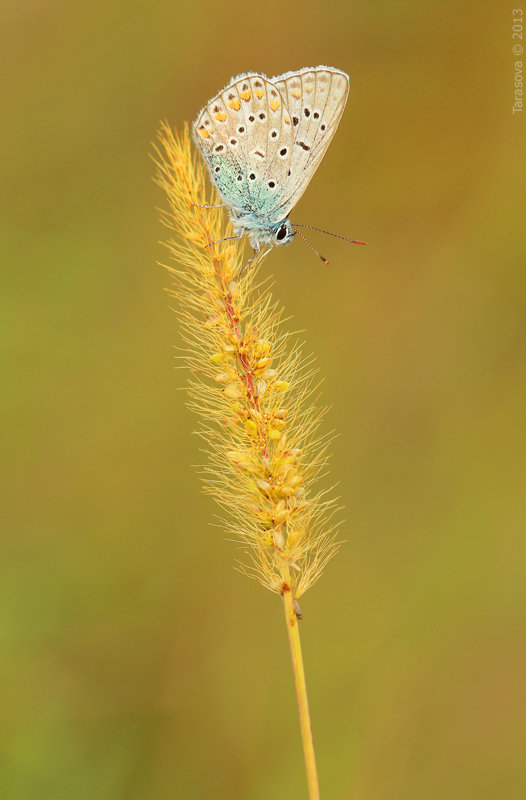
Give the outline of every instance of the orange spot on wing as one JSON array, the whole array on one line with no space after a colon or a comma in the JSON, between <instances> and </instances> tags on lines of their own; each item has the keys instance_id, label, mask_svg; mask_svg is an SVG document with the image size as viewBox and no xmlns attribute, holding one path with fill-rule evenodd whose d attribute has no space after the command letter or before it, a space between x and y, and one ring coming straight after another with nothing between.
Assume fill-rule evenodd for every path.
<instances>
[{"instance_id":1,"label":"orange spot on wing","mask_svg":"<svg viewBox=\"0 0 526 800\"><path fill-rule=\"evenodd\" d=\"M222 122L226 120L226 115L222 110L214 115L214 118L219 121Z\"/></svg>"},{"instance_id":2,"label":"orange spot on wing","mask_svg":"<svg viewBox=\"0 0 526 800\"><path fill-rule=\"evenodd\" d=\"M289 117L285 117L284 120L285 124L290 125L290 119Z\"/></svg>"},{"instance_id":3,"label":"orange spot on wing","mask_svg":"<svg viewBox=\"0 0 526 800\"><path fill-rule=\"evenodd\" d=\"M199 134L204 138L209 138L210 135L206 128L203 127L199 129Z\"/></svg>"},{"instance_id":4,"label":"orange spot on wing","mask_svg":"<svg viewBox=\"0 0 526 800\"><path fill-rule=\"evenodd\" d=\"M240 97L245 101L249 101L251 97L251 93L248 89L248 91L242 92L240 92Z\"/></svg>"},{"instance_id":5,"label":"orange spot on wing","mask_svg":"<svg viewBox=\"0 0 526 800\"><path fill-rule=\"evenodd\" d=\"M256 89L255 92L256 97L260 99L264 96L264 90L260 89Z\"/></svg>"},{"instance_id":6,"label":"orange spot on wing","mask_svg":"<svg viewBox=\"0 0 526 800\"><path fill-rule=\"evenodd\" d=\"M295 90L291 92L291 93L294 98L298 99L301 97L301 93L297 90Z\"/></svg>"},{"instance_id":7,"label":"orange spot on wing","mask_svg":"<svg viewBox=\"0 0 526 800\"><path fill-rule=\"evenodd\" d=\"M276 111L279 109L280 105L280 104L279 100L272 100L270 104L272 111Z\"/></svg>"},{"instance_id":8,"label":"orange spot on wing","mask_svg":"<svg viewBox=\"0 0 526 800\"><path fill-rule=\"evenodd\" d=\"M234 110L238 111L241 105L239 99L235 98L235 99L229 102L228 106Z\"/></svg>"}]
</instances>

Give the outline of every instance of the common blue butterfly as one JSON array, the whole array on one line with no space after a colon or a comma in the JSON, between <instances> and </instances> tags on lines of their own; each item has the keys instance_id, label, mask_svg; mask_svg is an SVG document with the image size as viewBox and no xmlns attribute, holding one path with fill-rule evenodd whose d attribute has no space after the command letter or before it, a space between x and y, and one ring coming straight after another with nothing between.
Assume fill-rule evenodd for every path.
<instances>
[{"instance_id":1,"label":"common blue butterfly","mask_svg":"<svg viewBox=\"0 0 526 800\"><path fill-rule=\"evenodd\" d=\"M331 67L319 66L286 73L270 79L256 72L239 75L201 110L194 124L194 136L203 155L211 176L229 210L236 239L247 233L255 252L253 259L260 253L261 245L282 246L290 244L297 232L294 227L289 218L289 214L307 188L335 133L345 108L349 90L348 74Z\"/></svg>"}]
</instances>

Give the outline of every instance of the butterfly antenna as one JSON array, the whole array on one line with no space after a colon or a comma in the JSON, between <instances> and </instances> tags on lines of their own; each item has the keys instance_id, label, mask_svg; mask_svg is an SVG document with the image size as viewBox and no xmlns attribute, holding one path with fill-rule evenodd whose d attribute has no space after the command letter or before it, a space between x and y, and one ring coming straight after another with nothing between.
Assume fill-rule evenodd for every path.
<instances>
[{"instance_id":1,"label":"butterfly antenna","mask_svg":"<svg viewBox=\"0 0 526 800\"><path fill-rule=\"evenodd\" d=\"M322 254L317 251L311 243L300 231L296 231L297 234L306 242L309 247L322 261L325 265L329 265L330 263Z\"/></svg>"},{"instance_id":2,"label":"butterfly antenna","mask_svg":"<svg viewBox=\"0 0 526 800\"><path fill-rule=\"evenodd\" d=\"M313 226L307 225L300 225L293 222L293 228L306 228L314 230L348 242L357 244L367 246L367 242L362 241L348 238Z\"/></svg>"}]
</instances>

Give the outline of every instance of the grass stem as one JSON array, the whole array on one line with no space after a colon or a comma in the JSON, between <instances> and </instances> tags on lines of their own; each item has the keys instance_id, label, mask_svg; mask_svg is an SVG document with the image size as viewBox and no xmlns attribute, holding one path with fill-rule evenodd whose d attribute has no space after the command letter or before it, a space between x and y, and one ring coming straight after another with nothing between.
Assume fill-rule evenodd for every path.
<instances>
[{"instance_id":1,"label":"grass stem","mask_svg":"<svg viewBox=\"0 0 526 800\"><path fill-rule=\"evenodd\" d=\"M299 622L294 604L294 598L292 590L288 586L283 592L283 598L285 617L289 641L295 686L298 705L301 732L309 793L309 800L319 800L320 796L313 738L310 717L307 689L299 630Z\"/></svg>"}]
</instances>

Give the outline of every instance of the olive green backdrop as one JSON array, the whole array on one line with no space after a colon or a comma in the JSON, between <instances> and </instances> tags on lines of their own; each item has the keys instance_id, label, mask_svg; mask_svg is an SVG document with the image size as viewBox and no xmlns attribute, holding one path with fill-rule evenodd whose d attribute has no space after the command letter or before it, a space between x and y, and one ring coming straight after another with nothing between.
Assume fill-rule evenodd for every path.
<instances>
[{"instance_id":1,"label":"olive green backdrop","mask_svg":"<svg viewBox=\"0 0 526 800\"><path fill-rule=\"evenodd\" d=\"M232 569L239 550L212 524L217 509L202 495L194 465L202 458L173 358L179 332L163 288L169 280L155 262L164 256L155 207L163 203L148 156L160 119L182 125L236 73L255 69L271 75L308 65L332 64L351 74L351 95L340 129L293 218L370 242L364 249L313 233L311 237L332 264L325 268L300 241L265 260L264 271L275 275L277 293L317 358L330 411L324 427L336 430L331 472L346 507L342 550L315 588L304 597L302 631L323 800L513 800L526 797L525 483L526 305L524 212L526 120L513 114L512 3L412 2L236 3L230 0L71 3L10 0L2 5L1 285L2 427L0 630L0 796L6 800L166 800L305 798L306 788L281 601Z\"/></svg>"}]
</instances>

